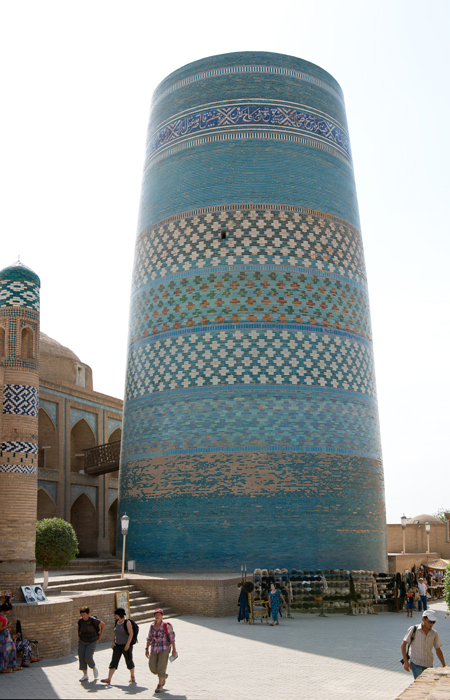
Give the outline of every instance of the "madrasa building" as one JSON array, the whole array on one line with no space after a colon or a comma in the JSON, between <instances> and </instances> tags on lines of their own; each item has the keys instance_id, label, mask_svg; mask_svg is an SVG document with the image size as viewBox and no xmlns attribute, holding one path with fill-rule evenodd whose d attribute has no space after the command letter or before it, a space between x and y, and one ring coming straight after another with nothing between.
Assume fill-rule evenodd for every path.
<instances>
[{"instance_id":1,"label":"madrasa building","mask_svg":"<svg viewBox=\"0 0 450 700\"><path fill-rule=\"evenodd\" d=\"M342 90L336 80L320 67L298 58L266 52L241 52L210 57L184 66L164 79L154 93L149 124L133 277L119 494L120 510L131 517L126 550L141 571L230 571L245 562L248 567L269 566L387 570L386 526L383 473L367 280L350 143Z\"/></svg>"}]
</instances>

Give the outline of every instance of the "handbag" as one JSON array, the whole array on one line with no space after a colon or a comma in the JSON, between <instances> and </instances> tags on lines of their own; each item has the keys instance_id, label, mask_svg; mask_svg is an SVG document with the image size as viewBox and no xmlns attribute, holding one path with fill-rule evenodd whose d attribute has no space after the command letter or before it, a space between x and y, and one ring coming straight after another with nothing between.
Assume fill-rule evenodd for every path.
<instances>
[{"instance_id":1,"label":"handbag","mask_svg":"<svg viewBox=\"0 0 450 700\"><path fill-rule=\"evenodd\" d=\"M409 651L412 643L415 637L415 635L417 630L417 626L414 626L414 629L409 643L407 647L406 654L406 656L409 662L410 658ZM401 664L404 664L404 660L403 657L400 661Z\"/></svg>"}]
</instances>

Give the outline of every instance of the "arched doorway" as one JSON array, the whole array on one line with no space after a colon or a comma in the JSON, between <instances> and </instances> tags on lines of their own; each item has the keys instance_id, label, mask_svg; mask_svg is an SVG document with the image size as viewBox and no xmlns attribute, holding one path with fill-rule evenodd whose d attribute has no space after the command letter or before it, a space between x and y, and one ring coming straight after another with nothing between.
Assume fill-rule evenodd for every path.
<instances>
[{"instance_id":1,"label":"arched doorway","mask_svg":"<svg viewBox=\"0 0 450 700\"><path fill-rule=\"evenodd\" d=\"M37 501L37 520L41 520L47 518L52 518L56 517L56 505L53 500L43 488L39 488L38 492Z\"/></svg>"},{"instance_id":2,"label":"arched doorway","mask_svg":"<svg viewBox=\"0 0 450 700\"><path fill-rule=\"evenodd\" d=\"M41 468L58 469L57 438L55 425L44 409L40 408L38 416L38 437L39 441L38 460L38 467Z\"/></svg>"},{"instance_id":3,"label":"arched doorway","mask_svg":"<svg viewBox=\"0 0 450 700\"><path fill-rule=\"evenodd\" d=\"M108 512L108 528L109 540L110 552L112 556L116 556L117 530L118 504L118 499L115 499L111 505Z\"/></svg>"},{"instance_id":4,"label":"arched doorway","mask_svg":"<svg viewBox=\"0 0 450 700\"><path fill-rule=\"evenodd\" d=\"M84 473L84 453L81 451L95 446L96 442L95 435L85 419L83 418L78 421L73 427L70 434L71 466L71 471L79 473L80 472Z\"/></svg>"},{"instance_id":5,"label":"arched doorway","mask_svg":"<svg viewBox=\"0 0 450 700\"><path fill-rule=\"evenodd\" d=\"M82 493L74 502L71 509L71 522L75 530L78 539L79 547L79 557L96 557L98 554L98 535L96 509L86 494Z\"/></svg>"}]
</instances>

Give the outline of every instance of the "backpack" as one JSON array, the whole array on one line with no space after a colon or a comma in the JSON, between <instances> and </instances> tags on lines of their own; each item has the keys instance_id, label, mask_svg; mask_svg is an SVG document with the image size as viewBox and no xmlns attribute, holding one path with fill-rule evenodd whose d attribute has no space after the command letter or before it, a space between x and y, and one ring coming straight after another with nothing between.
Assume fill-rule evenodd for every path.
<instances>
[{"instance_id":1,"label":"backpack","mask_svg":"<svg viewBox=\"0 0 450 700\"><path fill-rule=\"evenodd\" d=\"M131 642L131 645L137 644L138 640L139 626L134 620L130 619L125 619L125 623L129 621L130 622L132 626L133 634ZM116 627L117 621L117 620L116 620L115 625ZM124 628L127 629L127 627Z\"/></svg>"},{"instance_id":2,"label":"backpack","mask_svg":"<svg viewBox=\"0 0 450 700\"><path fill-rule=\"evenodd\" d=\"M133 632L133 636L131 641L131 645L137 644L138 640L139 627L138 624L133 620L129 619L130 622L132 626Z\"/></svg>"}]
</instances>

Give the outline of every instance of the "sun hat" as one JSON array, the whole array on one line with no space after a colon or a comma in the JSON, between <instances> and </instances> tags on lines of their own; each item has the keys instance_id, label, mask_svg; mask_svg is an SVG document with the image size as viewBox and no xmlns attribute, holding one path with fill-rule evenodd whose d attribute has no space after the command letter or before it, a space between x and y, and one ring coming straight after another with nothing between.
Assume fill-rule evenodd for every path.
<instances>
[{"instance_id":1,"label":"sun hat","mask_svg":"<svg viewBox=\"0 0 450 700\"><path fill-rule=\"evenodd\" d=\"M431 609L428 609L424 611L422 617L429 619L432 622L436 622L437 620L437 616L435 611Z\"/></svg>"}]
</instances>

